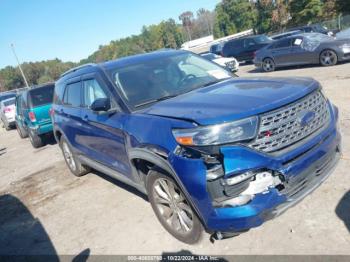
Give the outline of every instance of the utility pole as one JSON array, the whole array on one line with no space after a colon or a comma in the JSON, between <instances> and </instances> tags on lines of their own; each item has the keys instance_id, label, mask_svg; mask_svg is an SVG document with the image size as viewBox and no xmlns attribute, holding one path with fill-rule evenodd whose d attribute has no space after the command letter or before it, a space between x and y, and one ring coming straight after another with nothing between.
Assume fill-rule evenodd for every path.
<instances>
[{"instance_id":1,"label":"utility pole","mask_svg":"<svg viewBox=\"0 0 350 262\"><path fill-rule=\"evenodd\" d=\"M11 48L16 59L18 64L19 69L23 78L27 88L29 88L29 86L26 78L20 64L19 60L17 56L14 48L14 44L11 44Z\"/></svg>"}]
</instances>

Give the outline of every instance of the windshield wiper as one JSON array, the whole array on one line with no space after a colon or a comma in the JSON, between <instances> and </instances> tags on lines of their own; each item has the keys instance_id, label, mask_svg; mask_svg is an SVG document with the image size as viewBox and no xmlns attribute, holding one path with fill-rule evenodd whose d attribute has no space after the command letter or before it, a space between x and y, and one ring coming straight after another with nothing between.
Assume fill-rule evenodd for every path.
<instances>
[{"instance_id":1,"label":"windshield wiper","mask_svg":"<svg viewBox=\"0 0 350 262\"><path fill-rule=\"evenodd\" d=\"M212 81L198 87L201 88L205 87L216 84L225 80L229 79L230 77L222 79Z\"/></svg>"},{"instance_id":2,"label":"windshield wiper","mask_svg":"<svg viewBox=\"0 0 350 262\"><path fill-rule=\"evenodd\" d=\"M136 108L146 105L157 102L169 99L177 96L177 94L172 94L174 95L169 95L161 97L157 99L154 99L141 103L134 106Z\"/></svg>"}]
</instances>

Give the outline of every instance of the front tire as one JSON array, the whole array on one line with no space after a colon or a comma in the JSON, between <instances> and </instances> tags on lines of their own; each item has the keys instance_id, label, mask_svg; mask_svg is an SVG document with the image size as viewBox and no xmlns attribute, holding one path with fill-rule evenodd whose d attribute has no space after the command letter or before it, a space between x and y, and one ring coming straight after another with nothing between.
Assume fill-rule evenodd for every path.
<instances>
[{"instance_id":1,"label":"front tire","mask_svg":"<svg viewBox=\"0 0 350 262\"><path fill-rule=\"evenodd\" d=\"M184 243L193 244L200 241L203 231L203 227L195 212L187 200L185 195L175 181L171 177L166 175L162 171L152 170L147 174L146 186L150 203L158 219L165 229L173 236Z\"/></svg>"},{"instance_id":2,"label":"front tire","mask_svg":"<svg viewBox=\"0 0 350 262\"><path fill-rule=\"evenodd\" d=\"M323 66L332 66L337 64L338 60L337 53L332 50L325 50L321 52L320 57L320 64Z\"/></svg>"},{"instance_id":3,"label":"front tire","mask_svg":"<svg viewBox=\"0 0 350 262\"><path fill-rule=\"evenodd\" d=\"M68 167L72 173L73 174L78 177L82 176L90 172L90 169L82 165L78 159L77 159L68 143L65 139L66 138L61 137L59 144L61 149L66 163Z\"/></svg>"},{"instance_id":4,"label":"front tire","mask_svg":"<svg viewBox=\"0 0 350 262\"><path fill-rule=\"evenodd\" d=\"M275 70L275 65L274 61L270 58L265 58L262 63L262 68L264 72L271 72Z\"/></svg>"}]
</instances>

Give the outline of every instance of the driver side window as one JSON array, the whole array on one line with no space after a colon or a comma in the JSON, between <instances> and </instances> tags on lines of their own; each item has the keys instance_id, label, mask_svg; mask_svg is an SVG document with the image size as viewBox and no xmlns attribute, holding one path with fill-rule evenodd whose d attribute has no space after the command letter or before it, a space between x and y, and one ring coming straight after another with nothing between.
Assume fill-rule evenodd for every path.
<instances>
[{"instance_id":1,"label":"driver side window","mask_svg":"<svg viewBox=\"0 0 350 262\"><path fill-rule=\"evenodd\" d=\"M89 79L83 81L84 99L84 106L90 108L90 107L95 100L101 98L107 98L107 96L106 94L96 79Z\"/></svg>"}]
</instances>

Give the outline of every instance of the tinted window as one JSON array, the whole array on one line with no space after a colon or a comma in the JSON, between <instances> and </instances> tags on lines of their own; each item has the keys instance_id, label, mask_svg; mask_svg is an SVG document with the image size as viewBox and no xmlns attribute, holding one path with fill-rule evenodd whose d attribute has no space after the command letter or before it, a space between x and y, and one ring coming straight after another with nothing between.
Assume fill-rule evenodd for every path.
<instances>
[{"instance_id":1,"label":"tinted window","mask_svg":"<svg viewBox=\"0 0 350 262\"><path fill-rule=\"evenodd\" d=\"M81 105L81 82L75 82L77 83L68 84L66 87L65 93L64 96L64 104L75 107L80 107Z\"/></svg>"},{"instance_id":2,"label":"tinted window","mask_svg":"<svg viewBox=\"0 0 350 262\"><path fill-rule=\"evenodd\" d=\"M105 93L96 79L89 79L91 80L87 80L83 81L84 93L84 106L89 107L90 107L93 102L97 99L102 98L107 98L106 94Z\"/></svg>"},{"instance_id":3,"label":"tinted window","mask_svg":"<svg viewBox=\"0 0 350 262\"><path fill-rule=\"evenodd\" d=\"M17 96L14 94L4 94L6 95L1 95L0 98L0 102L6 99L7 99Z\"/></svg>"},{"instance_id":4,"label":"tinted window","mask_svg":"<svg viewBox=\"0 0 350 262\"><path fill-rule=\"evenodd\" d=\"M253 40L255 39L249 38L247 39L245 39L244 42L244 47L248 47L253 46L257 43Z\"/></svg>"},{"instance_id":5,"label":"tinted window","mask_svg":"<svg viewBox=\"0 0 350 262\"><path fill-rule=\"evenodd\" d=\"M27 105L23 95L22 95L20 100L21 106L21 110L28 108L27 107Z\"/></svg>"},{"instance_id":6,"label":"tinted window","mask_svg":"<svg viewBox=\"0 0 350 262\"><path fill-rule=\"evenodd\" d=\"M291 43L291 40L289 39L284 39L282 40L281 40L274 44L273 47L275 49L279 48L283 48L290 47Z\"/></svg>"},{"instance_id":7,"label":"tinted window","mask_svg":"<svg viewBox=\"0 0 350 262\"><path fill-rule=\"evenodd\" d=\"M14 105L15 103L15 98L14 98L10 100L8 100L3 102L4 104L4 106Z\"/></svg>"},{"instance_id":8,"label":"tinted window","mask_svg":"<svg viewBox=\"0 0 350 262\"><path fill-rule=\"evenodd\" d=\"M28 92L28 96L30 100L30 105L33 107L39 106L47 104L52 103L53 99L53 95L54 87L53 85L48 85L50 86L46 86L33 89Z\"/></svg>"}]
</instances>

